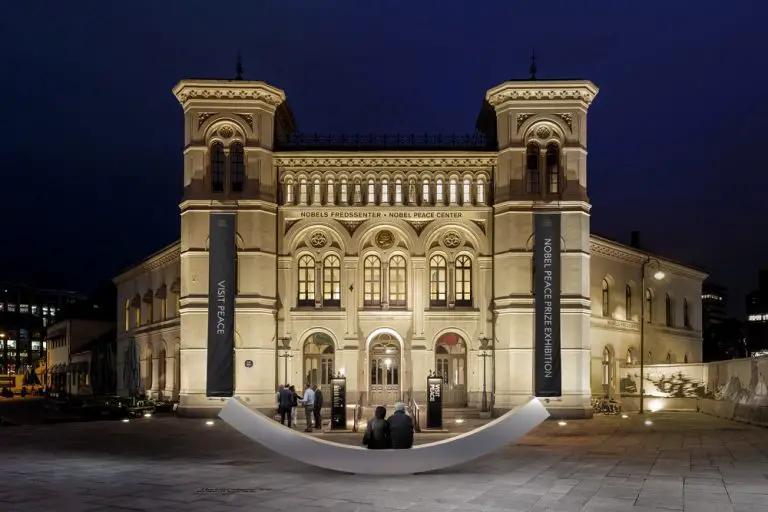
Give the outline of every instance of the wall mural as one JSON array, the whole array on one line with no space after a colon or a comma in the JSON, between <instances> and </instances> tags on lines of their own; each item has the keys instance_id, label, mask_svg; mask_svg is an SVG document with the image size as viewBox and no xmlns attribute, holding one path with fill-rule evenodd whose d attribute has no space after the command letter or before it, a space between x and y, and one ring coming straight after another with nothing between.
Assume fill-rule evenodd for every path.
<instances>
[{"instance_id":1,"label":"wall mural","mask_svg":"<svg viewBox=\"0 0 768 512\"><path fill-rule=\"evenodd\" d=\"M673 398L697 398L706 396L706 388L703 382L692 377L677 369L646 367L643 385L645 396ZM638 368L625 368L626 372L620 382L621 395L630 396L639 394L639 387L640 373Z\"/></svg>"},{"instance_id":2,"label":"wall mural","mask_svg":"<svg viewBox=\"0 0 768 512\"><path fill-rule=\"evenodd\" d=\"M767 384L768 370L768 357L753 358L727 361L709 364L709 376L707 387L712 390L715 399L728 401L751 406L768 406L768 388Z\"/></svg>"},{"instance_id":3,"label":"wall mural","mask_svg":"<svg viewBox=\"0 0 768 512\"><path fill-rule=\"evenodd\" d=\"M755 406L768 406L768 356L764 357L741 359L711 363L680 365L646 365L643 385L646 396L664 398L708 398ZM639 392L640 372L637 366L621 368L620 390L621 396L637 396Z\"/></svg>"}]
</instances>

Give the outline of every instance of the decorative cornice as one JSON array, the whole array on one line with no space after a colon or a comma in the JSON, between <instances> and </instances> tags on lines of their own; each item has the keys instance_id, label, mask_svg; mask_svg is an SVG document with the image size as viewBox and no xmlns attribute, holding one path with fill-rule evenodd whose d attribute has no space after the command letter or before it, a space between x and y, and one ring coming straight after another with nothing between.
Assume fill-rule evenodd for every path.
<instances>
[{"instance_id":1,"label":"decorative cornice","mask_svg":"<svg viewBox=\"0 0 768 512\"><path fill-rule=\"evenodd\" d=\"M681 276L700 281L702 281L708 277L707 273L702 271L655 255L651 255L647 253L604 239L592 235L590 241L590 253L628 262L633 264L640 265L647 263L649 257L657 260L662 265L663 270Z\"/></svg>"},{"instance_id":2,"label":"decorative cornice","mask_svg":"<svg viewBox=\"0 0 768 512\"><path fill-rule=\"evenodd\" d=\"M284 92L263 82L243 81L199 80L183 80L173 88L173 92L179 102L184 106L191 100L244 100L259 101L272 106L278 106L286 100Z\"/></svg>"},{"instance_id":3,"label":"decorative cornice","mask_svg":"<svg viewBox=\"0 0 768 512\"><path fill-rule=\"evenodd\" d=\"M137 276L141 275L180 261L180 242L177 242L172 245L153 255L114 278L113 282L117 285Z\"/></svg>"},{"instance_id":4,"label":"decorative cornice","mask_svg":"<svg viewBox=\"0 0 768 512\"><path fill-rule=\"evenodd\" d=\"M330 156L310 155L294 156L275 154L274 165L283 169L332 168L409 168L432 169L457 168L466 169L470 168L477 169L487 169L496 165L497 160L495 155L481 156L472 156L466 155L453 157L442 155L415 156L377 155L361 157L358 153L353 156Z\"/></svg>"},{"instance_id":5,"label":"decorative cornice","mask_svg":"<svg viewBox=\"0 0 768 512\"><path fill-rule=\"evenodd\" d=\"M486 100L494 107L509 101L523 102L532 101L582 101L587 107L591 104L599 90L591 81L538 81L506 82L490 90L486 95Z\"/></svg>"}]
</instances>

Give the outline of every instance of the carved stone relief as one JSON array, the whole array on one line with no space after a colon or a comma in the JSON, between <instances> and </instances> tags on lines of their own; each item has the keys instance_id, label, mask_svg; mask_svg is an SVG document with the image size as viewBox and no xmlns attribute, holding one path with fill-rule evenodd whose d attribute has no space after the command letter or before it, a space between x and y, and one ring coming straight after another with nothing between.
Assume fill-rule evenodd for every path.
<instances>
[{"instance_id":1,"label":"carved stone relief","mask_svg":"<svg viewBox=\"0 0 768 512\"><path fill-rule=\"evenodd\" d=\"M327 238L323 232L317 231L311 235L309 240L312 247L319 249L324 248L328 242Z\"/></svg>"},{"instance_id":2,"label":"carved stone relief","mask_svg":"<svg viewBox=\"0 0 768 512\"><path fill-rule=\"evenodd\" d=\"M376 244L380 249L385 250L389 249L394 246L395 240L394 234L388 230L382 230L377 233L375 238Z\"/></svg>"},{"instance_id":3,"label":"carved stone relief","mask_svg":"<svg viewBox=\"0 0 768 512\"><path fill-rule=\"evenodd\" d=\"M444 246L450 249L454 249L460 246L462 242L462 240L460 236L457 232L453 231L448 231L443 237L443 242Z\"/></svg>"}]
</instances>

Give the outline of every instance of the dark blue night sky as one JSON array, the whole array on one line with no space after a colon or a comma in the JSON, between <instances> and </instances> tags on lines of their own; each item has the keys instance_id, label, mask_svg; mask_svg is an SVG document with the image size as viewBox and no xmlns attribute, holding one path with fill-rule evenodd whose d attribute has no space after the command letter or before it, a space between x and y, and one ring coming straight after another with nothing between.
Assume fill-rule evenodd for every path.
<instances>
[{"instance_id":1,"label":"dark blue night sky","mask_svg":"<svg viewBox=\"0 0 768 512\"><path fill-rule=\"evenodd\" d=\"M593 231L627 242L632 229L640 230L646 247L705 268L731 289L733 313L743 312L743 294L756 285L757 268L768 265L768 237L765 193L768 183L763 123L768 119L765 23L768 5L764 0L618 2L614 0L573 2L361 1L205 2L201 1L59 2L9 2L0 21L2 60L0 135L2 241L0 277L44 286L86 289L179 237L178 203L182 180L182 112L170 90L182 78L232 78L238 47L242 50L246 79L261 79L285 90L302 132L470 133L486 90L509 78L526 78L532 49L537 50L539 78L587 78L602 88L589 114L589 191L593 204Z\"/></svg>"}]
</instances>

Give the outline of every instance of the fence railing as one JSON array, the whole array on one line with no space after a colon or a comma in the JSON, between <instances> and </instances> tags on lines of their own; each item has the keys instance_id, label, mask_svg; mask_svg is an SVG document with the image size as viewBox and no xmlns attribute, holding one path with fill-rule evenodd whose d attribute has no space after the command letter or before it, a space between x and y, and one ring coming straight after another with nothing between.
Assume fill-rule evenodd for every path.
<instances>
[{"instance_id":1,"label":"fence railing","mask_svg":"<svg viewBox=\"0 0 768 512\"><path fill-rule=\"evenodd\" d=\"M276 137L275 146L277 150L337 149L358 149L365 150L388 149L396 149L427 150L431 149L456 150L495 150L496 142L487 138L482 133L477 133L465 135L459 134L402 134L388 135L366 134L313 134L297 133L286 136Z\"/></svg>"}]
</instances>

